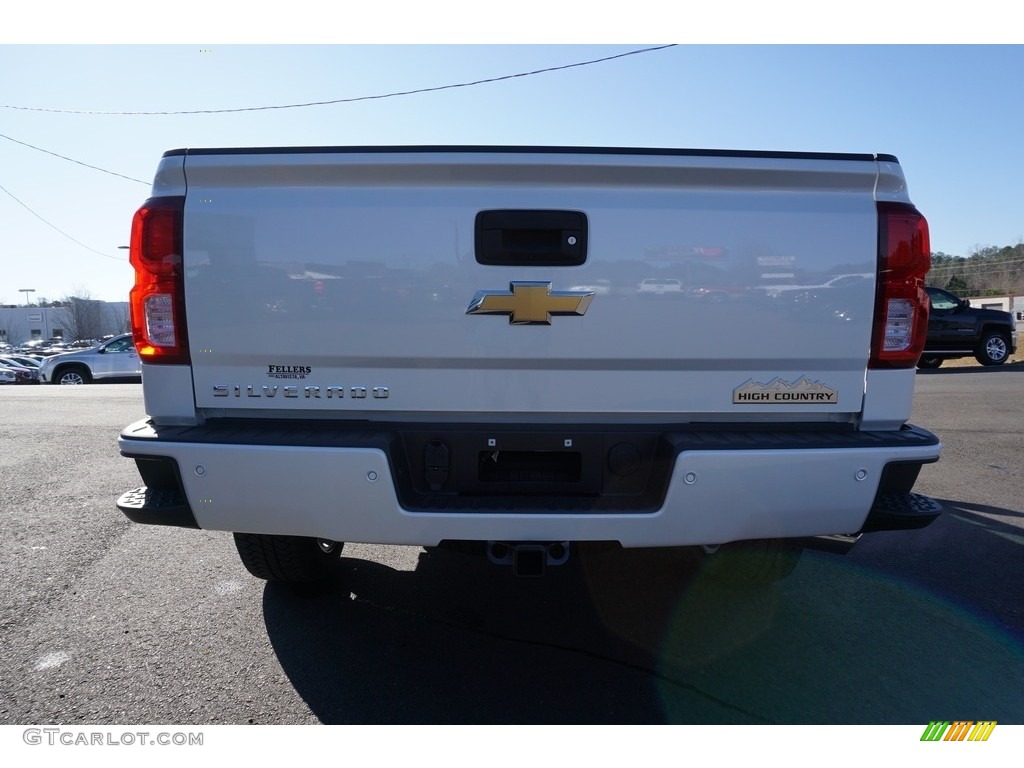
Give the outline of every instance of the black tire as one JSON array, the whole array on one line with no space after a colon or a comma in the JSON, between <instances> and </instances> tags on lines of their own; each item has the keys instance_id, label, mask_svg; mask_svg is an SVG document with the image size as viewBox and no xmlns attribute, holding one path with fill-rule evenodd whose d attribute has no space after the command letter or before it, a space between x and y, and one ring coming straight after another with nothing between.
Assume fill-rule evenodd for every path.
<instances>
[{"instance_id":1,"label":"black tire","mask_svg":"<svg viewBox=\"0 0 1024 768\"><path fill-rule=\"evenodd\" d=\"M702 574L724 586L735 588L755 588L768 586L784 579L795 569L802 553L801 548L784 539L767 539L735 542L715 547L702 546L695 549Z\"/></svg>"},{"instance_id":2,"label":"black tire","mask_svg":"<svg viewBox=\"0 0 1024 768\"><path fill-rule=\"evenodd\" d=\"M266 581L295 586L313 585L325 579L330 573L331 560L338 557L343 546L342 542L328 542L308 537L302 537L240 533L233 533L234 539L241 561L250 574Z\"/></svg>"},{"instance_id":3,"label":"black tire","mask_svg":"<svg viewBox=\"0 0 1024 768\"><path fill-rule=\"evenodd\" d=\"M944 359L937 357L921 357L916 365L920 369L934 369L940 367Z\"/></svg>"},{"instance_id":4,"label":"black tire","mask_svg":"<svg viewBox=\"0 0 1024 768\"><path fill-rule=\"evenodd\" d=\"M983 336L975 352L976 359L982 366L992 366L1004 364L1009 357L1010 343L1006 336L998 331L988 331Z\"/></svg>"},{"instance_id":5,"label":"black tire","mask_svg":"<svg viewBox=\"0 0 1024 768\"><path fill-rule=\"evenodd\" d=\"M53 377L52 383L63 385L82 385L92 383L92 378L90 372L85 366L79 365L67 365L57 369Z\"/></svg>"}]
</instances>

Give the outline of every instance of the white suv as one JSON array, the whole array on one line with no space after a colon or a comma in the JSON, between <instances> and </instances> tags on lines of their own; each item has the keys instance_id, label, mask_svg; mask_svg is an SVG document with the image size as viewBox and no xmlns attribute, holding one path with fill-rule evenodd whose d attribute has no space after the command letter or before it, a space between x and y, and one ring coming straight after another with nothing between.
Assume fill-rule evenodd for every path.
<instances>
[{"instance_id":1,"label":"white suv","mask_svg":"<svg viewBox=\"0 0 1024 768\"><path fill-rule=\"evenodd\" d=\"M130 334L122 334L91 348L79 351L62 353L46 359L40 368L39 378L41 383L69 385L80 385L106 379L131 379L137 381L141 381L141 364Z\"/></svg>"}]
</instances>

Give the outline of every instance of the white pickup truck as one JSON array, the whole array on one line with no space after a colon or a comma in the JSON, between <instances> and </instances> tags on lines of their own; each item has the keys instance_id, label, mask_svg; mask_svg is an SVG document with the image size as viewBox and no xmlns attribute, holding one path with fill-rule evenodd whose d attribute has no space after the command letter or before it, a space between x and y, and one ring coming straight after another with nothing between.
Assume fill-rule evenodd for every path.
<instances>
[{"instance_id":1,"label":"white pickup truck","mask_svg":"<svg viewBox=\"0 0 1024 768\"><path fill-rule=\"evenodd\" d=\"M257 577L298 585L322 578L345 542L473 547L520 575L536 575L568 558L574 542L611 542L626 547L689 547L713 572L729 549L752 552L727 578L751 584L785 577L804 546L848 547L864 532L922 527L941 513L938 503L911 491L922 465L939 460L940 441L908 421L929 306L923 280L931 262L927 223L910 202L901 165L890 155L554 147L330 147L326 148L180 149L164 153L150 196L134 217L131 240L133 335L142 363L146 418L122 430L119 450L137 462L144 486L124 494L117 505L134 522L233 531L243 564ZM795 302L762 290L783 264L791 284L818 286ZM682 286L678 292L643 292L646 280ZM730 302L700 300L715 286L728 287Z\"/></svg>"}]
</instances>

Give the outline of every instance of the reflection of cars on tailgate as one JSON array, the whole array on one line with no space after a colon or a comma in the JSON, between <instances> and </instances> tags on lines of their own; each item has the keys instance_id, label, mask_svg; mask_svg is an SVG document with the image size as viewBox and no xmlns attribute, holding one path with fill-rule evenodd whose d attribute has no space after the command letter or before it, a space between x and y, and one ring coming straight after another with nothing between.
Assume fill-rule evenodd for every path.
<instances>
[{"instance_id":1,"label":"reflection of cars on tailgate","mask_svg":"<svg viewBox=\"0 0 1024 768\"><path fill-rule=\"evenodd\" d=\"M132 379L139 380L141 376L140 360L133 343L131 334L123 334L89 349L73 352L62 353L46 359L40 368L40 382L45 383L72 385L84 384L107 379Z\"/></svg>"},{"instance_id":2,"label":"reflection of cars on tailgate","mask_svg":"<svg viewBox=\"0 0 1024 768\"><path fill-rule=\"evenodd\" d=\"M683 290L681 280L672 278L648 278L641 281L638 287L638 291L642 293L653 293L657 294L674 293L681 293Z\"/></svg>"},{"instance_id":3,"label":"reflection of cars on tailgate","mask_svg":"<svg viewBox=\"0 0 1024 768\"><path fill-rule=\"evenodd\" d=\"M611 281L607 279L598 279L591 282L583 283L571 286L569 291L588 292L598 295L607 295L611 293Z\"/></svg>"},{"instance_id":4,"label":"reflection of cars on tailgate","mask_svg":"<svg viewBox=\"0 0 1024 768\"><path fill-rule=\"evenodd\" d=\"M795 301L805 301L823 292L827 293L830 289L859 288L865 280L873 279L874 275L865 273L840 274L820 283L767 285L759 287L770 297L779 297Z\"/></svg>"},{"instance_id":5,"label":"reflection of cars on tailgate","mask_svg":"<svg viewBox=\"0 0 1024 768\"><path fill-rule=\"evenodd\" d=\"M974 356L979 363L986 366L1002 365L1016 350L1017 335L1015 322L1011 313L998 310L972 307L969 302L939 288L926 287L931 302L925 347L918 363L918 368L938 368L943 360Z\"/></svg>"}]
</instances>

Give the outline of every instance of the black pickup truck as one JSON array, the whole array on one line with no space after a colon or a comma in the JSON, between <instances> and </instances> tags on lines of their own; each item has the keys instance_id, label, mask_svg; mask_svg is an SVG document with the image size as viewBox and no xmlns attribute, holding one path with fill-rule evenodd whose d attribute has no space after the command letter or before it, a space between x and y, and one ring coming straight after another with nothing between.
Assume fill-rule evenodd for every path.
<instances>
[{"instance_id":1,"label":"black pickup truck","mask_svg":"<svg viewBox=\"0 0 1024 768\"><path fill-rule=\"evenodd\" d=\"M939 288L926 287L930 301L930 310L925 348L918 362L918 368L938 368L944 360L973 356L984 366L1002 365L1015 353L1017 336L1015 322L1011 313L998 310L971 307L969 302Z\"/></svg>"}]
</instances>

